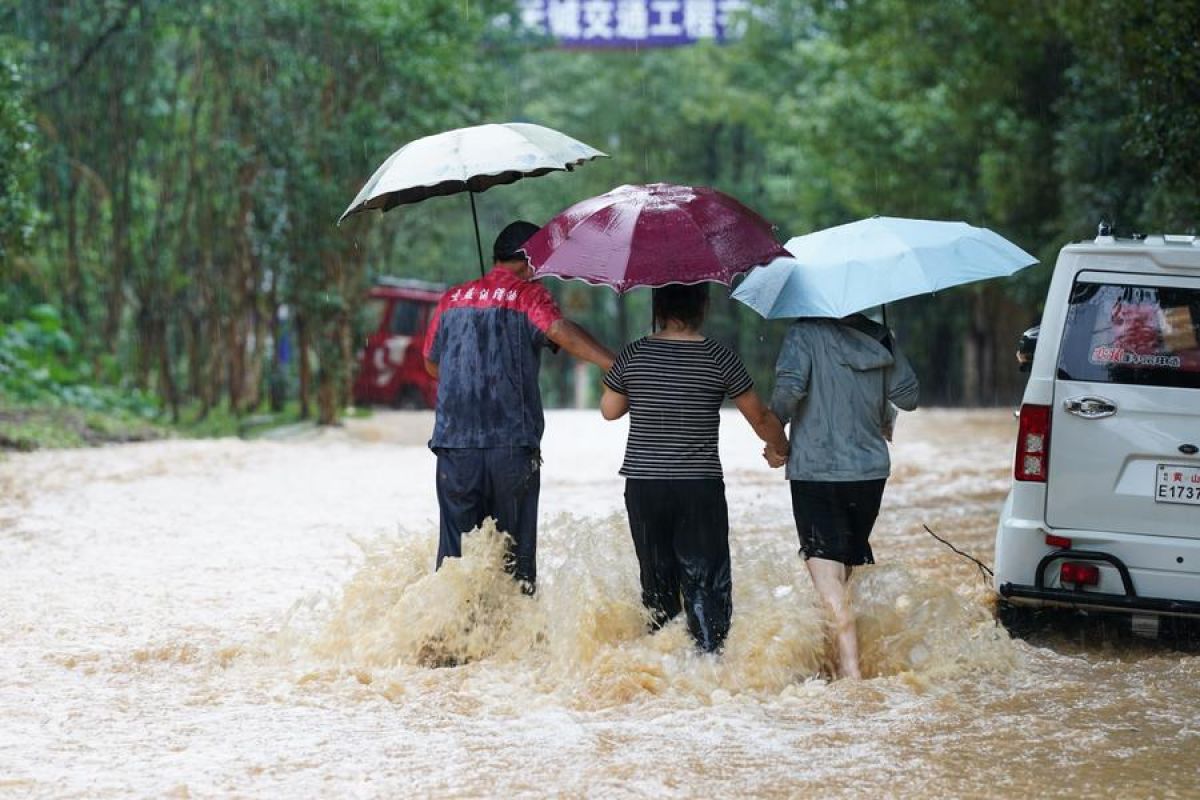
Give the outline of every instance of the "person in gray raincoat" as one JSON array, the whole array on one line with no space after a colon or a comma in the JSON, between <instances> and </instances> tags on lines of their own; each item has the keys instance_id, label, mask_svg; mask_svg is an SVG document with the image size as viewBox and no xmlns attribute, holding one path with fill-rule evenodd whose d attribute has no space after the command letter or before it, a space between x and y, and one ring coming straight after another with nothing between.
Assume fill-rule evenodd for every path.
<instances>
[{"instance_id":1,"label":"person in gray raincoat","mask_svg":"<svg viewBox=\"0 0 1200 800\"><path fill-rule=\"evenodd\" d=\"M778 360L771 408L789 429L790 451L786 465L800 547L816 590L829 611L838 652L838 677L860 677L856 625L846 597L846 583L854 565L875 563L868 539L877 516L890 467L888 448L896 408L911 410L917 406L919 385L911 366L894 341L889 330L859 313L839 320L811 318L795 320L785 337ZM784 460L767 453L772 466L780 466Z\"/></svg>"}]
</instances>

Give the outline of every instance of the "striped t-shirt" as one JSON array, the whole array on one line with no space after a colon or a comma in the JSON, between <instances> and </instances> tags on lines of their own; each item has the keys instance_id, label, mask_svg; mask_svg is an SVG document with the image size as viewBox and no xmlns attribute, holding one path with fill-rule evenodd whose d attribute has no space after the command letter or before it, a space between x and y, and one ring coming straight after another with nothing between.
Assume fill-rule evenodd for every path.
<instances>
[{"instance_id":1,"label":"striped t-shirt","mask_svg":"<svg viewBox=\"0 0 1200 800\"><path fill-rule=\"evenodd\" d=\"M629 478L674 479L723 478L718 450L719 408L726 397L735 397L751 389L753 382L738 356L722 345L709 339L696 341L659 339L647 337L631 343L622 350L603 381L607 387L628 397L630 418L629 438L620 474Z\"/></svg>"}]
</instances>

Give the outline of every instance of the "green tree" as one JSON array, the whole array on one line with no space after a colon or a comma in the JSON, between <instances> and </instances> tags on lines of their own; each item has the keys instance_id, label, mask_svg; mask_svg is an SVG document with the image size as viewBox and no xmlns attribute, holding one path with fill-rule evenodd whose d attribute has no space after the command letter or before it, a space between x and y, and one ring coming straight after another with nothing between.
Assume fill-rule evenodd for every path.
<instances>
[{"instance_id":1,"label":"green tree","mask_svg":"<svg viewBox=\"0 0 1200 800\"><path fill-rule=\"evenodd\" d=\"M0 110L0 235L10 312L48 301L96 380L152 392L174 413L192 405L201 416L220 404L241 415L262 407L268 378L297 385L304 412L331 423L347 399L355 347L351 321L368 283L381 273L459 282L477 271L467 197L447 197L333 224L370 172L399 145L428 133L491 120L529 120L560 129L613 155L578 169L496 188L477 198L485 242L513 217L543 221L573 202L623 183L661 181L707 185L728 191L778 225L781 239L873 214L962 219L993 228L1050 263L1063 241L1091 234L1100 216L1117 221L1121 229L1194 231L1199 211L1200 17L1186 0L1003 2L991 0L756 0L746 17L746 35L735 44L618 52L565 51L518 29L512 2L269 0L247 5L228 0L17 0L1 9ZM1050 270L1040 266L1017 277L899 303L892 316L934 402L992 403L1015 400L1021 379L1010 367L1014 336L1036 316ZM550 282L567 311L615 345L648 328L648 292L617 298L606 289ZM769 376L782 324L765 323L715 290L710 332L737 347L761 382ZM545 373L550 397L566 401L570 364L560 356ZM281 364L276 343L287 334L297 339L296 359Z\"/></svg>"},{"instance_id":2,"label":"green tree","mask_svg":"<svg viewBox=\"0 0 1200 800\"><path fill-rule=\"evenodd\" d=\"M409 137L479 119L492 84L489 69L463 54L482 51L503 57L506 45L494 35L493 19L512 10L506 3L449 4L427 0L389 8L368 0L239 3L223 0L195 4L156 0L19 4L15 26L32 42L29 66L42 77L34 97L45 120L47 157L40 181L51 220L36 250L47 298L71 311L68 318L95 352L97 370L156 391L175 414L186 397L199 400L202 415L223 396L236 414L260 405L284 306L289 307L302 341L300 367L305 405L316 395L320 422L333 422L346 399L351 365L350 311L367 279L366 259L385 229L339 233L332 223L376 162Z\"/></svg>"},{"instance_id":3,"label":"green tree","mask_svg":"<svg viewBox=\"0 0 1200 800\"><path fill-rule=\"evenodd\" d=\"M0 36L0 259L6 284L12 277L10 270L11 261L27 250L32 241L36 216L34 188L38 153L32 112L29 104L27 83L21 66L10 56L17 43L8 37Z\"/></svg>"}]
</instances>

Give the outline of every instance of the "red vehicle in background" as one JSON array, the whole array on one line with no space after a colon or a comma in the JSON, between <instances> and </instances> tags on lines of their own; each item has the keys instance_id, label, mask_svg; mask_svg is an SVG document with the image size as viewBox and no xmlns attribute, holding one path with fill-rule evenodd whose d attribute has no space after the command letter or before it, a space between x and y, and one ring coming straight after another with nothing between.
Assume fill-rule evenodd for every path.
<instances>
[{"instance_id":1,"label":"red vehicle in background","mask_svg":"<svg viewBox=\"0 0 1200 800\"><path fill-rule=\"evenodd\" d=\"M436 305L445 291L445 286L422 281L382 278L368 291L368 303L360 320L364 326L365 343L359 354L358 369L353 392L355 402L361 405L384 404L399 408L433 408L436 402L437 382L425 372L422 352L426 333Z\"/></svg>"}]
</instances>

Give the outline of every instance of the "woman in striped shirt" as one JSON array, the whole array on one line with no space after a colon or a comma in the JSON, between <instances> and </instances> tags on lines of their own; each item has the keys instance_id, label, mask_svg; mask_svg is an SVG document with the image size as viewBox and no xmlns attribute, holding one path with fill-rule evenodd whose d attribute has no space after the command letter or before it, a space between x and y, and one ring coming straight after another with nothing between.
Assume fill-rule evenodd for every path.
<instances>
[{"instance_id":1,"label":"woman in striped shirt","mask_svg":"<svg viewBox=\"0 0 1200 800\"><path fill-rule=\"evenodd\" d=\"M627 478L625 498L635 550L639 561L643 603L651 613L652 627L657 629L684 610L695 643L704 651L719 651L728 632L732 611L728 518L722 471L718 453L719 408L726 397L730 398L766 445L765 454L772 466L782 466L789 448L780 420L762 403L738 355L699 332L708 306L707 284L688 286L674 284L654 290L653 309L656 332L625 347L605 377L601 411L609 421L630 413L629 439L620 474Z\"/></svg>"}]
</instances>

